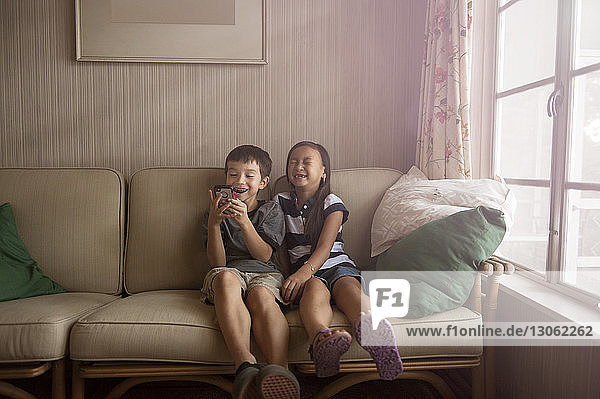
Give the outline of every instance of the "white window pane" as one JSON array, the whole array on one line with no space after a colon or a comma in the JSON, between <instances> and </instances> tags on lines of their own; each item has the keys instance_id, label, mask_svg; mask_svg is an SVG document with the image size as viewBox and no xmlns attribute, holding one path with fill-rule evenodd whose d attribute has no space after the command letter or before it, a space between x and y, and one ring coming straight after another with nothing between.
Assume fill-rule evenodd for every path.
<instances>
[{"instance_id":1,"label":"white window pane","mask_svg":"<svg viewBox=\"0 0 600 399\"><path fill-rule=\"evenodd\" d=\"M506 97L498 100L496 133L498 138L499 150L496 155L499 174L504 177L549 179L550 173L552 129L552 119L546 115L546 102L554 87L549 85Z\"/></svg>"},{"instance_id":2,"label":"white window pane","mask_svg":"<svg viewBox=\"0 0 600 399\"><path fill-rule=\"evenodd\" d=\"M498 85L499 91L502 91L553 76L554 75L556 39L557 12L557 0L522 0L512 5L500 14L499 56Z\"/></svg>"},{"instance_id":3,"label":"white window pane","mask_svg":"<svg viewBox=\"0 0 600 399\"><path fill-rule=\"evenodd\" d=\"M564 281L579 288L600 295L600 192L569 190L567 198L567 223L565 261L565 269L567 273L563 277Z\"/></svg>"},{"instance_id":4,"label":"white window pane","mask_svg":"<svg viewBox=\"0 0 600 399\"><path fill-rule=\"evenodd\" d=\"M574 47L575 55L574 59L575 63L575 68L579 68L600 62L600 24L597 22L600 15L600 0L577 0L577 14L576 18L577 22L575 29L575 45Z\"/></svg>"},{"instance_id":5,"label":"white window pane","mask_svg":"<svg viewBox=\"0 0 600 399\"><path fill-rule=\"evenodd\" d=\"M600 71L576 77L574 81L573 108L571 123L571 136L569 166L569 176L571 181L588 182L600 182Z\"/></svg>"},{"instance_id":6,"label":"white window pane","mask_svg":"<svg viewBox=\"0 0 600 399\"><path fill-rule=\"evenodd\" d=\"M514 224L510 233L504 240L498 250L501 255L514 261L519 264L541 273L545 273L548 242L550 197L548 188L544 188L509 185L517 199L517 207L514 219Z\"/></svg>"}]
</instances>

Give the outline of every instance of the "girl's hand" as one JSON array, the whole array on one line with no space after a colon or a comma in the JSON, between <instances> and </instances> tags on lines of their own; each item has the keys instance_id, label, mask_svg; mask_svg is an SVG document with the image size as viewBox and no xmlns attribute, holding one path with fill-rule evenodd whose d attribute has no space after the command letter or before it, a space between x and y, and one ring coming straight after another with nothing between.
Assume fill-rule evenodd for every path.
<instances>
[{"instance_id":1,"label":"girl's hand","mask_svg":"<svg viewBox=\"0 0 600 399\"><path fill-rule=\"evenodd\" d=\"M307 272L303 267L296 272L287 278L282 285L281 290L281 294L284 301L292 303L297 298L301 297L306 283L311 277L313 273Z\"/></svg>"},{"instance_id":2,"label":"girl's hand","mask_svg":"<svg viewBox=\"0 0 600 399\"><path fill-rule=\"evenodd\" d=\"M231 218L227 211L231 204L230 202L226 202L221 206L219 206L219 202L222 197L220 193L215 196L212 190L209 189L209 195L210 203L208 225L211 226L218 226L223 220L227 218Z\"/></svg>"},{"instance_id":3,"label":"girl's hand","mask_svg":"<svg viewBox=\"0 0 600 399\"><path fill-rule=\"evenodd\" d=\"M238 199L234 199L229 202L229 207L225 211L225 215L233 219L238 225L242 225L244 223L250 223L248 216L248 212L246 203Z\"/></svg>"}]
</instances>

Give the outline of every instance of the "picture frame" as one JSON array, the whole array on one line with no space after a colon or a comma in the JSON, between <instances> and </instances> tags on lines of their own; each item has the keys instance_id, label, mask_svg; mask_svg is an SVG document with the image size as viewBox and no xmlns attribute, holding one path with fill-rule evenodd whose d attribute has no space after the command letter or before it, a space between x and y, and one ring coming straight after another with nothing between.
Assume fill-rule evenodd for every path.
<instances>
[{"instance_id":1,"label":"picture frame","mask_svg":"<svg viewBox=\"0 0 600 399\"><path fill-rule=\"evenodd\" d=\"M265 0L76 0L76 61L146 62L210 63L267 64L266 41Z\"/></svg>"}]
</instances>

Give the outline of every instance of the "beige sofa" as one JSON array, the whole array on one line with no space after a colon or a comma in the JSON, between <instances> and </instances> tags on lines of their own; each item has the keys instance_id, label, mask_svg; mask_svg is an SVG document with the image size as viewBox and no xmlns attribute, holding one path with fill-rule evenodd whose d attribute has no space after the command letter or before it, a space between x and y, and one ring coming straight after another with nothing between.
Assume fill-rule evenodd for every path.
<instances>
[{"instance_id":1,"label":"beige sofa","mask_svg":"<svg viewBox=\"0 0 600 399\"><path fill-rule=\"evenodd\" d=\"M126 377L107 397L116 398L138 383L159 380L184 380L209 382L231 393L232 362L219 329L213 308L203 302L198 292L208 267L199 225L207 204L207 188L224 180L221 168L150 168L136 172L129 183L126 240L123 239L123 186L121 177L112 170L84 169L0 169L0 202L13 201L21 235L44 271L70 291L78 292L0 303L0 336L9 337L9 345L22 347L22 351L12 351L6 356L5 340L0 341L1 362L13 366L38 362L58 362L55 383L55 397L64 397L64 378L62 374L69 336L69 357L72 361L72 398L84 398L85 380L95 378ZM473 397L482 397L484 393L483 349L480 341L469 347L454 345L450 337L445 346L428 346L428 338L408 337L401 325L430 326L449 320L459 327L471 327L481 323L480 279L468 304L478 312L465 307L418 320L393 319L406 371L400 377L422 379L433 384L444 397L454 397L452 390L433 370L444 368L473 368ZM400 171L380 168L333 170L332 190L343 198L351 213L343 231L346 249L361 268L372 268L373 262L369 255L371 219L386 189L400 177ZM354 342L344 357L340 377L316 396L328 397L355 383L378 378L375 367L366 352ZM302 373L315 373L307 351L308 341L297 310L286 312L290 328L289 358L293 369ZM270 185L266 198L287 189L284 178ZM343 315L336 310L332 326L351 329ZM48 337L61 337L50 351ZM121 269L121 248L125 241L124 265ZM21 323L33 331L25 335ZM11 318L6 317L5 309L12 309ZM59 328L45 327L52 323L58 324ZM7 372L0 377L15 378ZM34 310L41 317L28 315ZM118 298L122 285L125 292Z\"/></svg>"},{"instance_id":2,"label":"beige sofa","mask_svg":"<svg viewBox=\"0 0 600 399\"><path fill-rule=\"evenodd\" d=\"M76 169L0 169L0 203L11 202L20 235L31 253L46 274L58 282L69 292L65 293L0 302L0 381L0 396L27 398L28 394L6 382L7 379L35 377L53 369L53 397L65 398L65 369L71 328L78 319L118 299L122 291L122 257L124 242L124 182L119 173L108 169Z\"/></svg>"}]
</instances>

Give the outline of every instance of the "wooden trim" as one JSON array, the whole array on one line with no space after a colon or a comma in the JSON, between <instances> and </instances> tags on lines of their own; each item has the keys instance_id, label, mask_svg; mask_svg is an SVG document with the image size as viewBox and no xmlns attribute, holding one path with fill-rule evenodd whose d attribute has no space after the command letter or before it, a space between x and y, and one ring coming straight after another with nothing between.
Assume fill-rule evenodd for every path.
<instances>
[{"instance_id":1,"label":"wooden trim","mask_svg":"<svg viewBox=\"0 0 600 399\"><path fill-rule=\"evenodd\" d=\"M329 398L349 387L362 382L374 380L379 380L381 376L376 372L367 372L369 373L347 374L337 379L325 387L312 398L315 399L324 399ZM456 396L449 386L441 377L434 373L429 371L405 371L396 379L408 379L425 381L432 385L441 395L445 399L456 399Z\"/></svg>"},{"instance_id":2,"label":"wooden trim","mask_svg":"<svg viewBox=\"0 0 600 399\"><path fill-rule=\"evenodd\" d=\"M53 399L66 399L65 380L65 367L66 361L65 358L50 362L25 364L14 364L0 365L0 379L26 379L38 377L53 368L52 383ZM35 399L35 396L5 381L0 381L0 394L14 399Z\"/></svg>"},{"instance_id":3,"label":"wooden trim","mask_svg":"<svg viewBox=\"0 0 600 399\"><path fill-rule=\"evenodd\" d=\"M177 376L219 375L228 374L234 374L235 371L233 365L208 365L173 363L153 363L131 362L115 363L107 362L106 364L101 362L95 363L80 362L78 373L82 378L126 377L154 377Z\"/></svg>"},{"instance_id":4,"label":"wooden trim","mask_svg":"<svg viewBox=\"0 0 600 399\"><path fill-rule=\"evenodd\" d=\"M10 398L17 399L36 399L34 396L23 390L11 384L6 382L0 381L0 395L6 396Z\"/></svg>"},{"instance_id":5,"label":"wooden trim","mask_svg":"<svg viewBox=\"0 0 600 399\"><path fill-rule=\"evenodd\" d=\"M33 378L39 376L43 374L51 368L51 362L46 362L44 363L36 363L29 365L24 364L10 365L11 366L4 365L0 366L0 379L18 379Z\"/></svg>"},{"instance_id":6,"label":"wooden trim","mask_svg":"<svg viewBox=\"0 0 600 399\"><path fill-rule=\"evenodd\" d=\"M118 398L131 388L142 383L161 381L194 381L208 383L218 387L229 393L232 393L232 384L230 380L220 376L224 374L234 374L233 365L212 365L149 363L92 363L73 361L72 399L83 399L84 385L85 378L127 377L107 395L106 399L114 399ZM454 368L472 368L480 366L483 361L478 355L462 358L440 358L408 360L404 361L404 372L397 378L402 379L414 379L426 381L436 388L444 398L452 399L456 397L446 382L430 370ZM340 364L340 371L343 375L325 387L315 398L326 398L352 385L366 381L380 379L376 366L373 362L353 362ZM305 374L315 374L314 364L294 364L290 366L299 372Z\"/></svg>"},{"instance_id":7,"label":"wooden trim","mask_svg":"<svg viewBox=\"0 0 600 399\"><path fill-rule=\"evenodd\" d=\"M234 367L230 365L206 365L171 363L148 363L132 362L126 363L107 362L92 363L77 361L73 361L72 394L72 399L84 399L85 378L94 378L123 377L127 379L120 383L107 395L105 399L115 399L120 397L131 388L142 383L164 381L192 381L208 383L214 385L231 394L232 390L232 381L221 376L225 374L234 374Z\"/></svg>"},{"instance_id":8,"label":"wooden trim","mask_svg":"<svg viewBox=\"0 0 600 399\"><path fill-rule=\"evenodd\" d=\"M232 381L217 375L209 375L205 376L175 376L153 377L133 378L129 378L119 384L110 391L104 399L118 399L123 395L131 388L142 383L162 381L190 381L207 383L218 387L228 393L232 395Z\"/></svg>"},{"instance_id":9,"label":"wooden trim","mask_svg":"<svg viewBox=\"0 0 600 399\"><path fill-rule=\"evenodd\" d=\"M469 368L476 367L481 364L481 357L475 356L476 357L455 358L436 358L421 360L413 360L409 359L403 360L403 365L405 372L412 371L419 371L439 369L458 368ZM340 363L340 373L352 373L377 372L376 364L372 362L353 362L343 363ZM291 365L302 374L315 374L315 368L313 363L297 364Z\"/></svg>"}]
</instances>

